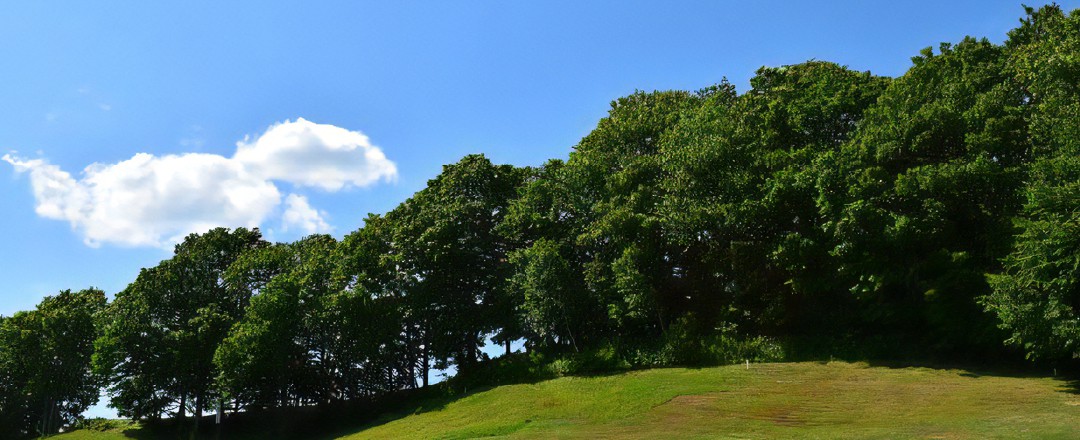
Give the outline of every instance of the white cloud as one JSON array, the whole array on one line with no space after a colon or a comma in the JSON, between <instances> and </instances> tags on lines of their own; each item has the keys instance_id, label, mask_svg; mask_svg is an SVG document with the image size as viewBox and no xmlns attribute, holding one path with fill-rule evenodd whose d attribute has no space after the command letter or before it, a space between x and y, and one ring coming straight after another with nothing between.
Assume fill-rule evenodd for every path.
<instances>
[{"instance_id":1,"label":"white cloud","mask_svg":"<svg viewBox=\"0 0 1080 440\"><path fill-rule=\"evenodd\" d=\"M21 160L7 153L1 159L13 165L17 172L30 172L32 190L37 201L36 212L40 216L52 219L61 220L77 218L80 214L80 207L85 204L87 197L86 191L73 179L69 173L62 171L59 167L49 164L42 159L26 160Z\"/></svg>"},{"instance_id":2,"label":"white cloud","mask_svg":"<svg viewBox=\"0 0 1080 440\"><path fill-rule=\"evenodd\" d=\"M47 218L67 221L82 234L86 244L93 246L109 243L131 246L165 246L178 241L191 232L202 232L215 226L256 227L280 204L280 193L273 183L252 175L239 164L218 155L200 154L171 155L159 157L140 152L130 159L114 164L94 164L87 167L79 180L42 159L25 160L9 155L2 157L19 171L29 171L38 215Z\"/></svg>"},{"instance_id":3,"label":"white cloud","mask_svg":"<svg viewBox=\"0 0 1080 440\"><path fill-rule=\"evenodd\" d=\"M317 211L310 206L306 197L295 194L290 194L285 201L285 210L282 217L283 227L283 231L299 229L308 235L316 233L324 233L329 232L333 229L324 219L325 213L321 213Z\"/></svg>"},{"instance_id":4,"label":"white cloud","mask_svg":"<svg viewBox=\"0 0 1080 440\"><path fill-rule=\"evenodd\" d=\"M77 179L44 159L24 159L10 153L1 157L20 173L29 173L38 216L67 221L91 247L106 243L128 246L148 246L167 247L193 232L203 232L213 227L257 227L276 214L283 200L275 181L335 191L350 186L366 186L382 180L396 179L396 166L360 132L300 120L272 125L258 140L238 142L238 150L232 158L211 154L194 153L160 156L142 153L115 164L90 164ZM285 200L282 225L309 233L331 231L322 213L312 208L304 196L291 193Z\"/></svg>"},{"instance_id":5,"label":"white cloud","mask_svg":"<svg viewBox=\"0 0 1080 440\"><path fill-rule=\"evenodd\" d=\"M317 124L300 118L293 122L287 121L270 127L264 134L254 141L245 140L237 143L238 148L234 158L256 173L267 179L287 181L298 185L322 188L329 191L335 191L347 186L367 186L380 180L393 180L397 173L395 164L387 159L383 152L377 147L373 146L364 134L331 125Z\"/></svg>"}]
</instances>

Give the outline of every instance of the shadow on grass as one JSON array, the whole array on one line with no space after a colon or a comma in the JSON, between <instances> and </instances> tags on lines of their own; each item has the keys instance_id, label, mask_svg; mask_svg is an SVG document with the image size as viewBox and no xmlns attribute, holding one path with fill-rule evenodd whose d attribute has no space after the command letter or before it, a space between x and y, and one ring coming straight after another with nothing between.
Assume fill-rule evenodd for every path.
<instances>
[{"instance_id":1,"label":"shadow on grass","mask_svg":"<svg viewBox=\"0 0 1080 440\"><path fill-rule=\"evenodd\" d=\"M340 404L293 408L280 408L269 410L249 411L226 416L221 425L216 424L213 416L202 417L196 429L194 419L190 418L183 422L172 420L148 421L122 431L123 436L132 439L241 439L317 439L332 438L353 432L362 423L373 420L382 412L382 408L395 408L401 404L396 396L393 402L352 402ZM425 400L420 393L408 393L411 399Z\"/></svg>"},{"instance_id":2,"label":"shadow on grass","mask_svg":"<svg viewBox=\"0 0 1080 440\"><path fill-rule=\"evenodd\" d=\"M192 438L221 440L272 439L331 439L351 434L413 415L442 410L455 401L504 385L537 383L555 377L544 369L531 362L526 355L513 355L508 358L501 358L477 364L472 370L458 375L445 382L420 389L401 390L375 398L306 407L281 408L249 411L227 415L220 425L215 424L214 415L201 417L196 430L193 417L181 422L171 419L149 421L122 429L121 433L127 438L139 440L148 439L168 439L187 440Z\"/></svg>"},{"instance_id":3,"label":"shadow on grass","mask_svg":"<svg viewBox=\"0 0 1080 440\"><path fill-rule=\"evenodd\" d=\"M1080 379L1073 378L1065 380L1062 389L1062 391L1066 392L1071 394L1080 395Z\"/></svg>"},{"instance_id":4,"label":"shadow on grass","mask_svg":"<svg viewBox=\"0 0 1080 440\"><path fill-rule=\"evenodd\" d=\"M824 364L833 361L864 363L874 367L893 368L925 368L941 370L955 370L962 376L975 378L985 376L1028 378L1056 376L1058 372L1080 372L1080 364L1075 363L1055 365L1043 362L1033 362L1025 357L1023 351L1013 347L973 347L959 350L940 347L936 348L910 340L903 334L877 335L862 338L846 337L842 338L812 337L792 338L785 342L785 356L791 362L813 362Z\"/></svg>"},{"instance_id":5,"label":"shadow on grass","mask_svg":"<svg viewBox=\"0 0 1080 440\"><path fill-rule=\"evenodd\" d=\"M846 362L863 362L872 367L877 367L894 369L921 368L939 370L953 370L960 376L969 378L998 377L1025 379L1050 378L1058 382L1060 391L1071 394L1080 395L1080 363L1072 361L1055 364L1028 361L1019 357L993 360L980 359L968 360L944 360L938 359L916 360L842 360ZM819 359L817 363L826 364L830 361Z\"/></svg>"},{"instance_id":6,"label":"shadow on grass","mask_svg":"<svg viewBox=\"0 0 1080 440\"><path fill-rule=\"evenodd\" d=\"M108 431L130 439L174 439L179 440L202 439L314 439L334 438L354 432L366 423L370 423L386 412L398 412L417 404L425 411L436 410L453 400L443 388L430 387L426 389L405 390L385 395L378 398L305 407L279 408L264 410L255 410L226 415L221 424L216 424L214 415L204 416L197 421L191 417L181 421L176 419L148 420L124 426L85 428L90 431Z\"/></svg>"},{"instance_id":7,"label":"shadow on grass","mask_svg":"<svg viewBox=\"0 0 1080 440\"><path fill-rule=\"evenodd\" d=\"M401 401L400 404L390 407L383 406L379 412L349 425L340 427L334 431L312 438L321 439L329 439L355 433L389 423L409 416L442 410L456 401L505 385L533 384L558 377L532 361L526 353L516 353L476 364L472 369L462 371L445 382L418 391L426 394Z\"/></svg>"},{"instance_id":8,"label":"shadow on grass","mask_svg":"<svg viewBox=\"0 0 1080 440\"><path fill-rule=\"evenodd\" d=\"M310 407L290 408L246 412L228 416L222 425L215 425L212 415L200 420L197 438L210 439L330 439L353 434L414 415L443 410L456 401L505 385L533 384L558 377L523 354L476 364L471 371L463 372L446 382L423 389L405 390L389 394L376 399ZM872 367L891 368L925 368L943 370L956 370L962 376L976 378L986 376L1026 378L1052 376L1045 366L1022 365L1006 362L1000 363L916 360L805 359L799 361L826 364L831 361L862 362ZM192 424L180 425L168 419L122 430L124 436L133 439L189 439L193 430ZM632 374L640 369L615 369L579 372L570 377L610 377ZM1059 376L1062 391L1080 395L1080 376ZM718 365L691 365L677 368L704 369ZM1080 371L1069 368L1062 371Z\"/></svg>"},{"instance_id":9,"label":"shadow on grass","mask_svg":"<svg viewBox=\"0 0 1080 440\"><path fill-rule=\"evenodd\" d=\"M314 439L332 439L356 433L385 424L413 415L442 410L455 401L485 390L474 390L471 394L445 395L434 397L430 397L404 405L399 408L386 408L365 418L354 419L349 423L344 424L336 428L307 438Z\"/></svg>"},{"instance_id":10,"label":"shadow on grass","mask_svg":"<svg viewBox=\"0 0 1080 440\"><path fill-rule=\"evenodd\" d=\"M507 370L507 365L487 364L498 371L488 370L482 367L473 373L473 378L464 375L451 380L442 392L447 394L411 402L412 409L406 408L396 411L388 411L364 424L354 426L320 438L334 438L372 428L410 416L444 409L455 401L504 385L533 384L561 376L549 373L516 374L509 378L498 375ZM1052 369L1044 365L1017 362L1011 359L997 361L975 360L966 361L948 360L879 360L830 358L813 360L803 359L798 362L815 362L823 365L832 362L855 362L864 363L871 367L895 369L920 368L939 370L952 370L961 376L974 378L983 377L1038 378L1053 377L1061 383L1062 391L1080 395L1080 376L1053 376ZM654 370L658 368L674 368L698 370L728 365L699 364L681 366L583 371L568 375L566 377L592 378L621 376L645 370ZM1070 371L1080 371L1070 367Z\"/></svg>"},{"instance_id":11,"label":"shadow on grass","mask_svg":"<svg viewBox=\"0 0 1080 440\"><path fill-rule=\"evenodd\" d=\"M915 368L921 368L939 370L954 370L962 377L977 378L986 376L1018 378L1036 378L1053 376L1051 372L1039 367L1008 364L990 364L974 362L929 360L921 361L876 360L872 361L865 361L869 366L894 369Z\"/></svg>"}]
</instances>

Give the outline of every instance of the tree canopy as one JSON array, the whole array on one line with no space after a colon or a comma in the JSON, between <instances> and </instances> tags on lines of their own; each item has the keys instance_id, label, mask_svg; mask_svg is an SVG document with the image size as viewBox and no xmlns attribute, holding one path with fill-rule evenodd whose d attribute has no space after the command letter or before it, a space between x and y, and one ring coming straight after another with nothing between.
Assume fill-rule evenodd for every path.
<instances>
[{"instance_id":1,"label":"tree canopy","mask_svg":"<svg viewBox=\"0 0 1080 440\"><path fill-rule=\"evenodd\" d=\"M102 382L99 377L91 372L91 357L94 353L94 341L98 334L95 319L105 306L106 298L103 291L92 288L76 292L66 290L45 298L33 311L20 312L8 318L0 318L0 436L7 438L33 437L51 435L76 421L86 409L97 402Z\"/></svg>"}]
</instances>

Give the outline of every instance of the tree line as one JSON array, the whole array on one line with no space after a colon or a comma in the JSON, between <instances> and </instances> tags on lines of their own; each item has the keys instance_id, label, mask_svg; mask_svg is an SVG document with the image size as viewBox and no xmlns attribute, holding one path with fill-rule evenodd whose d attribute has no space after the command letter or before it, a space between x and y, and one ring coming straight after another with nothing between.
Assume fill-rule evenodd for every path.
<instances>
[{"instance_id":1,"label":"tree line","mask_svg":"<svg viewBox=\"0 0 1080 440\"><path fill-rule=\"evenodd\" d=\"M726 81L698 91L638 92L614 101L609 112L569 155L534 168L497 165L481 155L464 156L389 213L368 215L362 227L342 239L316 234L292 243L267 243L257 229L217 229L187 237L168 260L145 270L109 303L101 290L65 291L44 300L35 310L0 319L0 433L13 436L51 433L74 422L104 386L120 415L137 419L200 416L206 412L314 405L365 398L428 385L432 369L475 370L487 356L480 350L488 338L507 347L519 340L536 356L575 358L602 353L634 366L717 362L733 357L724 341L759 341L743 355L775 345L784 357L846 355L871 358L924 356L994 360L1018 351L1033 359L1068 361L1080 353L1080 15L1051 6L1031 10L1002 45L974 38L921 51L903 77L887 78L821 61L759 70L742 95Z\"/></svg>"}]
</instances>

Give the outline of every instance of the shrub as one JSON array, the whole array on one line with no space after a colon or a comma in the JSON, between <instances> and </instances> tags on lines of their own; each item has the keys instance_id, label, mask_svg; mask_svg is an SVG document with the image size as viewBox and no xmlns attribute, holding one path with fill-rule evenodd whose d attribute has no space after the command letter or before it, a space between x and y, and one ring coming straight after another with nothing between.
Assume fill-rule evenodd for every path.
<instances>
[{"instance_id":1,"label":"shrub","mask_svg":"<svg viewBox=\"0 0 1080 440\"><path fill-rule=\"evenodd\" d=\"M130 426L132 422L128 420L119 420L96 417L92 418L83 419L76 423L74 427L76 429L95 431L106 431L124 428Z\"/></svg>"}]
</instances>

